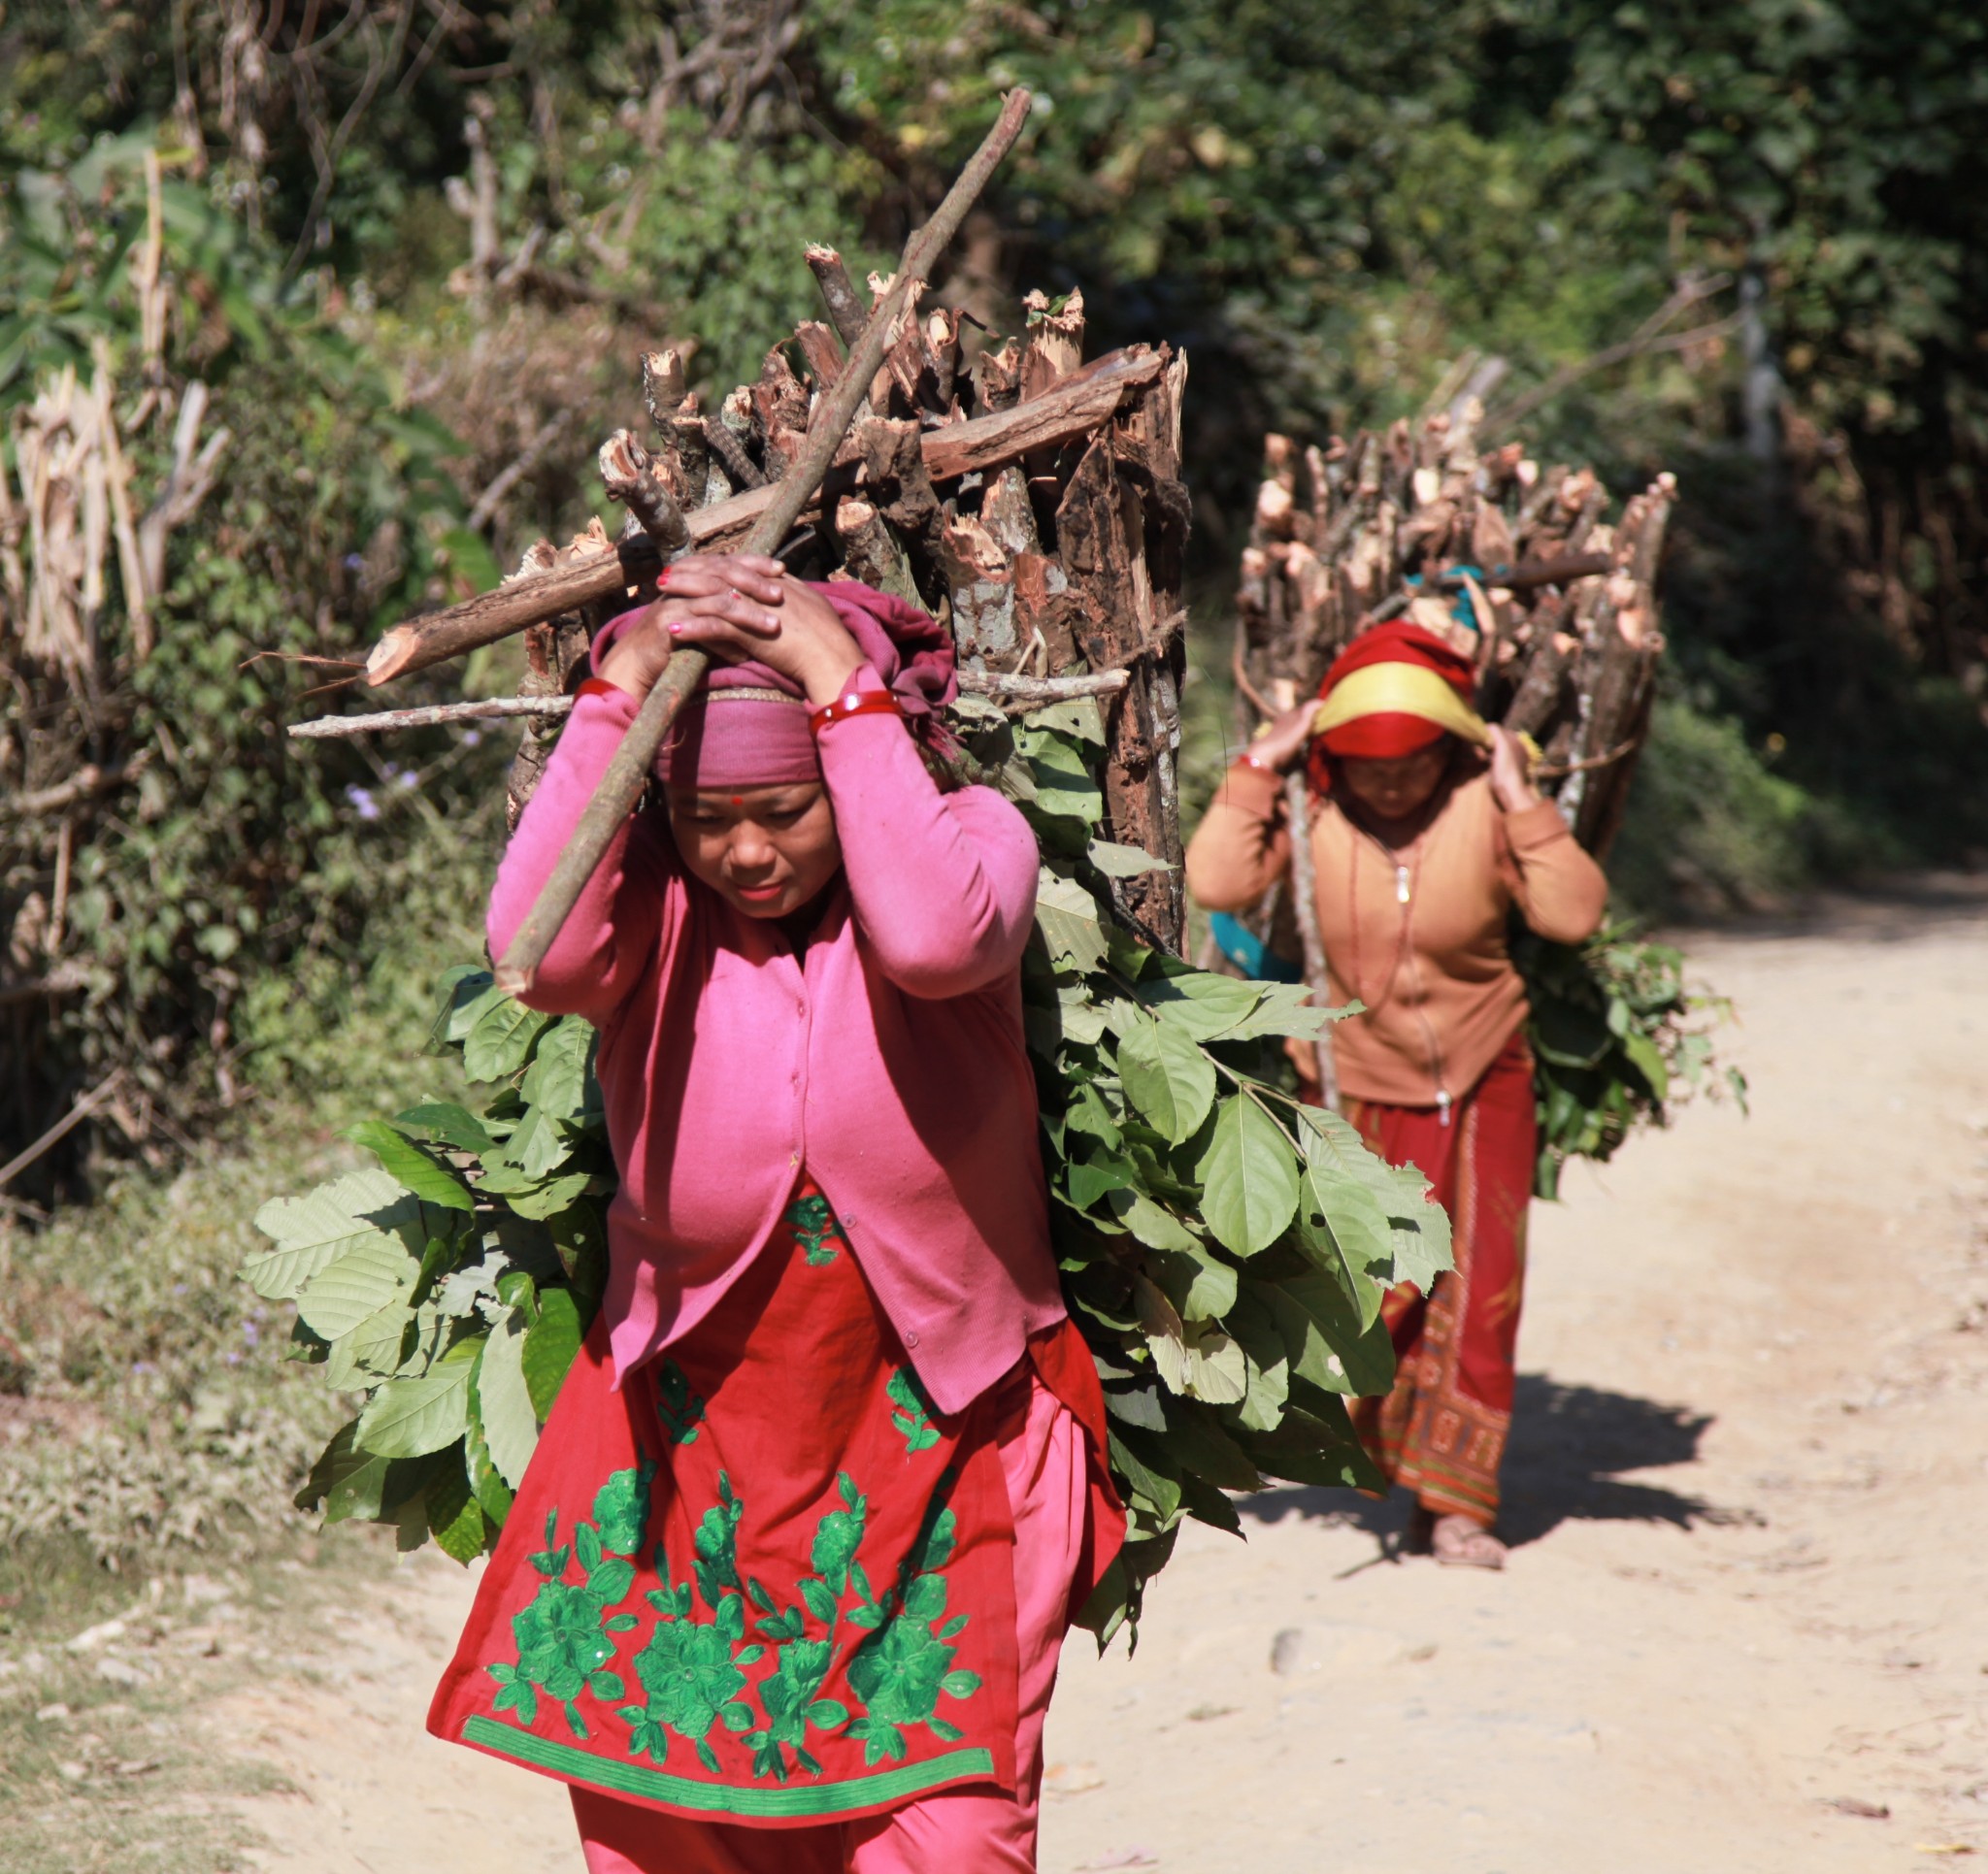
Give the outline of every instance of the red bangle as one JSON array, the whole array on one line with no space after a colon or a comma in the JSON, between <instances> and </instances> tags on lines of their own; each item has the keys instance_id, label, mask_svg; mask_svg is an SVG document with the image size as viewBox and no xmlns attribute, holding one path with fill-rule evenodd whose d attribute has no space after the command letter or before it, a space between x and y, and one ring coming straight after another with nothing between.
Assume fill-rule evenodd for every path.
<instances>
[{"instance_id":1,"label":"red bangle","mask_svg":"<svg viewBox=\"0 0 1988 1874\"><path fill-rule=\"evenodd\" d=\"M810 728L817 738L832 723L859 715L888 713L902 718L902 712L894 697L887 691L860 692L850 690L829 704L810 708Z\"/></svg>"},{"instance_id":2,"label":"red bangle","mask_svg":"<svg viewBox=\"0 0 1988 1874\"><path fill-rule=\"evenodd\" d=\"M1238 757L1238 765L1247 766L1260 773L1276 777L1276 770L1252 751L1245 751Z\"/></svg>"},{"instance_id":3,"label":"red bangle","mask_svg":"<svg viewBox=\"0 0 1988 1874\"><path fill-rule=\"evenodd\" d=\"M613 696L625 694L615 684L602 676L593 675L581 682L575 693L576 701L580 698L591 695Z\"/></svg>"}]
</instances>

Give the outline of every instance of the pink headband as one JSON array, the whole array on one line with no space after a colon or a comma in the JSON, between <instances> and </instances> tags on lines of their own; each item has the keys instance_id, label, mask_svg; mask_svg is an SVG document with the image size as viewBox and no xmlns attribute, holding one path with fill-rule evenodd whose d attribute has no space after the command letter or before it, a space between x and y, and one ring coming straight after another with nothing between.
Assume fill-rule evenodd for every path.
<instances>
[{"instance_id":1,"label":"pink headband","mask_svg":"<svg viewBox=\"0 0 1988 1874\"><path fill-rule=\"evenodd\" d=\"M715 664L684 707L657 758L655 772L663 781L713 789L790 784L820 780L821 772L805 698L796 683L761 663ZM812 586L831 604L915 733L925 740L944 732L936 711L957 695L951 640L928 615L896 598L856 581L837 580ZM644 614L633 610L611 621L595 640L592 651L596 670L619 631Z\"/></svg>"}]
</instances>

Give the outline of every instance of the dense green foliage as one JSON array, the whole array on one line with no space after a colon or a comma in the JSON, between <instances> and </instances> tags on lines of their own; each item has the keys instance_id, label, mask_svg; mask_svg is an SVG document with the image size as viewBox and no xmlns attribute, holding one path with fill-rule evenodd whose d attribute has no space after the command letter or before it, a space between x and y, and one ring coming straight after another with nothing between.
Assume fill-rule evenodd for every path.
<instances>
[{"instance_id":1,"label":"dense green foliage","mask_svg":"<svg viewBox=\"0 0 1988 1874\"><path fill-rule=\"evenodd\" d=\"M1033 823L1044 849L1035 934L1023 970L1024 1025L1038 1076L1055 1243L1071 1306L1096 1356L1110 1418L1110 1462L1133 1519L1129 1545L1086 1618L1105 1638L1137 1613L1143 1584L1167 1559L1182 1516L1239 1529L1228 1496L1274 1477L1316 1484L1378 1484L1348 1422L1343 1397L1385 1392L1394 1366L1380 1298L1397 1281L1426 1287L1448 1263L1448 1222L1417 1170L1388 1168L1339 1116L1303 1105L1270 1079L1276 1036L1317 1034L1330 1017L1296 988L1209 975L1134 942L1112 919L1110 881L1151 868L1144 852L1100 841L1102 718L1088 699L1037 712L1016 730L991 706L969 707L970 743ZM335 1435L297 1500L329 1518L384 1520L466 1562L495 1539L603 1284L601 1207L613 1189L586 1023L532 1014L468 969L450 972L433 1044L460 1052L466 1076L497 1088L480 1116L454 1101L428 1101L352 1131L380 1167L265 1205L256 1224L273 1241L243 1271L261 1297L296 1305L298 1348L335 1389L366 1395L363 1410Z\"/></svg>"},{"instance_id":2,"label":"dense green foliage","mask_svg":"<svg viewBox=\"0 0 1988 1874\"><path fill-rule=\"evenodd\" d=\"M1710 1028L1732 1014L1724 1002L1692 990L1684 979L1682 954L1673 947L1641 939L1626 926L1604 930L1580 947L1551 943L1522 930L1514 935L1512 955L1525 980L1532 1013L1526 1034L1534 1055L1539 1141L1534 1194L1556 1200L1563 1168L1571 1157L1606 1163L1633 1131L1666 1122L1673 1105L1699 1091L1729 1095L1744 1105L1747 1082L1739 1069L1715 1063Z\"/></svg>"}]
</instances>

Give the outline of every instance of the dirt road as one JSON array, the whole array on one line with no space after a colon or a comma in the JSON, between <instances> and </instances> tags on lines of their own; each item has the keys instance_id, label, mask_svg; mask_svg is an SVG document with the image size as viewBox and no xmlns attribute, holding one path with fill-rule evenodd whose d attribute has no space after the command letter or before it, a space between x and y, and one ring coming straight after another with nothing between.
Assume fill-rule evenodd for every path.
<instances>
[{"instance_id":1,"label":"dirt road","mask_svg":"<svg viewBox=\"0 0 1988 1874\"><path fill-rule=\"evenodd\" d=\"M1246 1544L1194 1529L1152 1600L1139 1655L1097 1661L1074 1642L1051 1726L1043 1865L1054 1874L1143 1866L1212 1874L1872 1874L1988 1851L1988 884L1932 880L1908 898L1830 905L1806 921L1693 941L1695 967L1742 1007L1735 1050L1754 1081L1754 1117L1700 1108L1537 1214L1507 1527L1516 1548L1502 1577L1383 1558L1402 1514L1293 1489L1251 1505ZM265 1757L298 1792L247 1804L271 1866L313 1874L424 1874L475 1860L488 1874L577 1869L559 1788L426 1740L418 1717L468 1589L449 1564L422 1558L394 1580L376 1620L346 1626L315 1661L210 1713L215 1746Z\"/></svg>"}]
</instances>

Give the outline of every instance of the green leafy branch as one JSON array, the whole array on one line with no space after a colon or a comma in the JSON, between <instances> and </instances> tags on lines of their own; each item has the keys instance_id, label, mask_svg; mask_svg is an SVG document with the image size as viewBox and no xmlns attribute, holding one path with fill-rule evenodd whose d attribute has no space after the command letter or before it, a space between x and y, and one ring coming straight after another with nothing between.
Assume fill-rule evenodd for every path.
<instances>
[{"instance_id":1,"label":"green leafy branch","mask_svg":"<svg viewBox=\"0 0 1988 1874\"><path fill-rule=\"evenodd\" d=\"M1682 954L1673 947L1640 939L1627 927L1616 924L1578 947L1550 943L1526 932L1514 936L1511 952L1526 981L1532 1014L1527 1036L1534 1053L1539 1142L1534 1193L1543 1199L1557 1199L1562 1168L1570 1157L1607 1162L1632 1131L1665 1124L1673 1106L1696 1093L1731 1096L1744 1111L1748 1085L1739 1068L1719 1065L1710 1029L1734 1018L1729 1001L1693 991L1684 980Z\"/></svg>"},{"instance_id":2,"label":"green leafy branch","mask_svg":"<svg viewBox=\"0 0 1988 1874\"><path fill-rule=\"evenodd\" d=\"M333 1437L296 1499L333 1522L356 1518L397 1524L405 1549L432 1535L447 1554L466 1562L492 1543L597 1304L605 1277L603 1208L613 1183L588 1024L533 1013L493 989L487 972L465 967L447 971L431 1046L460 1054L470 1078L496 1086L480 1116L454 1101L433 1101L350 1132L380 1165L262 1207L254 1222L275 1246L249 1258L242 1273L262 1298L295 1304L294 1355L322 1365L328 1385L364 1397L363 1409Z\"/></svg>"}]
</instances>

